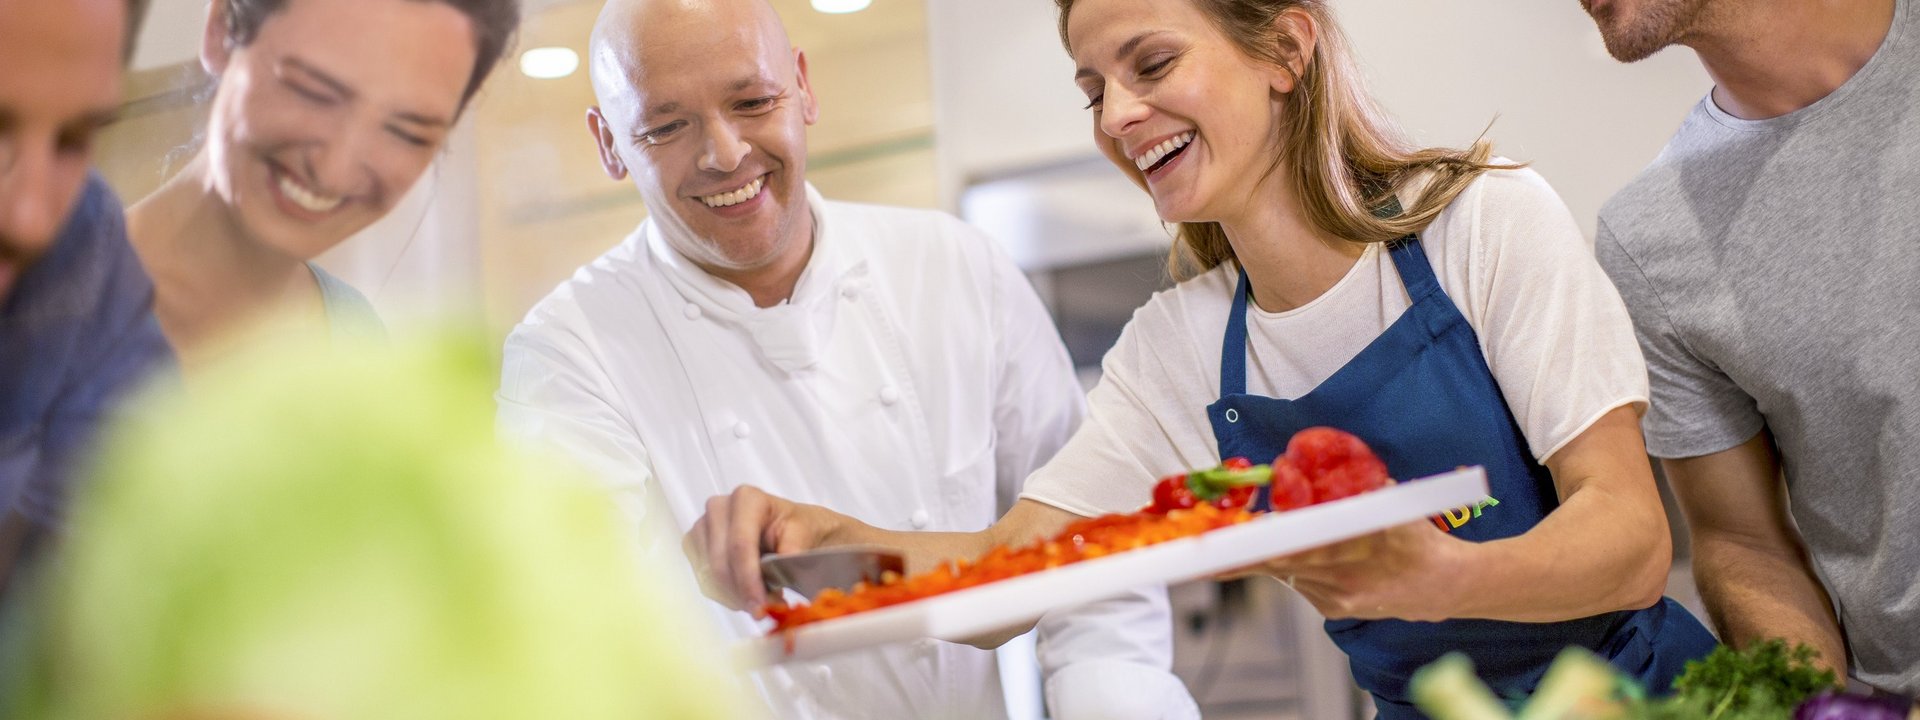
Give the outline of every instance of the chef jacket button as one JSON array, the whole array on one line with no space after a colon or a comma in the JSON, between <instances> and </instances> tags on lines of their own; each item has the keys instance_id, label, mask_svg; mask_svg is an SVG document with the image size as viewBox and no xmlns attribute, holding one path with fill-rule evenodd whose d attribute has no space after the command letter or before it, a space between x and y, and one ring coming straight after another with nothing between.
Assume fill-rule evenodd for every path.
<instances>
[{"instance_id":1,"label":"chef jacket button","mask_svg":"<svg viewBox=\"0 0 1920 720\"><path fill-rule=\"evenodd\" d=\"M910 521L915 529L925 529L930 522L930 514L924 509L918 509L911 514Z\"/></svg>"},{"instance_id":2,"label":"chef jacket button","mask_svg":"<svg viewBox=\"0 0 1920 720\"><path fill-rule=\"evenodd\" d=\"M881 388L879 392L879 399L885 405L893 405L899 401L901 396L899 391L895 386L887 385Z\"/></svg>"},{"instance_id":3,"label":"chef jacket button","mask_svg":"<svg viewBox=\"0 0 1920 720\"><path fill-rule=\"evenodd\" d=\"M689 320L697 320L701 317L702 313L701 309L696 304L688 303L684 309L684 315Z\"/></svg>"},{"instance_id":4,"label":"chef jacket button","mask_svg":"<svg viewBox=\"0 0 1920 720\"><path fill-rule=\"evenodd\" d=\"M840 287L840 292L843 297L849 300L856 299L859 293L859 288L851 282Z\"/></svg>"},{"instance_id":5,"label":"chef jacket button","mask_svg":"<svg viewBox=\"0 0 1920 720\"><path fill-rule=\"evenodd\" d=\"M1230 408L1225 411L1225 419L1230 423L1237 423L1239 420L1239 414L1237 409Z\"/></svg>"},{"instance_id":6,"label":"chef jacket button","mask_svg":"<svg viewBox=\"0 0 1920 720\"><path fill-rule=\"evenodd\" d=\"M733 432L736 437L742 439L748 438L751 433L751 428L746 422L742 421L736 423L733 428Z\"/></svg>"},{"instance_id":7,"label":"chef jacket button","mask_svg":"<svg viewBox=\"0 0 1920 720\"><path fill-rule=\"evenodd\" d=\"M821 683L826 683L831 682L833 676L833 672L831 668L823 665L814 668L814 675L817 681Z\"/></svg>"}]
</instances>

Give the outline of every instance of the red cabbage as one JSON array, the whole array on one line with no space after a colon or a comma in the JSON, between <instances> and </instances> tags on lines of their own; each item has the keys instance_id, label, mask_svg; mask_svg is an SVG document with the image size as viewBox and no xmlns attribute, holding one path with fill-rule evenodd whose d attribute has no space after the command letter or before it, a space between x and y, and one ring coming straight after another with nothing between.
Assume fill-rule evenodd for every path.
<instances>
[{"instance_id":1,"label":"red cabbage","mask_svg":"<svg viewBox=\"0 0 1920 720\"><path fill-rule=\"evenodd\" d=\"M1794 720L1907 720L1909 709L1907 704L1895 698L1851 695L1828 691L1808 699L1795 709Z\"/></svg>"}]
</instances>

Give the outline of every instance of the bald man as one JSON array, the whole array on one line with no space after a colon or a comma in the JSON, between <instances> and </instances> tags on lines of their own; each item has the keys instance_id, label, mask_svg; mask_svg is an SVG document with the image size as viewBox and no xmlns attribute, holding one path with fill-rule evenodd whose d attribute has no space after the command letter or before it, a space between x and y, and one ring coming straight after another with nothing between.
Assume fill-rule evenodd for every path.
<instances>
[{"instance_id":1,"label":"bald man","mask_svg":"<svg viewBox=\"0 0 1920 720\"><path fill-rule=\"evenodd\" d=\"M806 129L818 116L804 53L792 48L780 20L764 0L613 0L595 26L589 67L600 104L586 113L605 171L613 180L632 179L653 215L636 231L537 305L507 339L499 401L503 430L559 445L596 467L633 523L669 538L691 529L711 500L749 485L895 529L977 531L1011 504L1027 474L1053 455L1080 423L1084 402L1058 334L1033 290L998 247L976 230L943 213L825 201L806 181ZM801 718L996 718L1008 714L993 651L925 640L764 671L757 679L776 715ZM1190 695L1169 673L1171 633L1164 589L1152 588L1042 620L1038 647L1049 705L1060 718L1198 717ZM715 607L736 638L759 634L755 614L766 598L721 596Z\"/></svg>"}]
</instances>

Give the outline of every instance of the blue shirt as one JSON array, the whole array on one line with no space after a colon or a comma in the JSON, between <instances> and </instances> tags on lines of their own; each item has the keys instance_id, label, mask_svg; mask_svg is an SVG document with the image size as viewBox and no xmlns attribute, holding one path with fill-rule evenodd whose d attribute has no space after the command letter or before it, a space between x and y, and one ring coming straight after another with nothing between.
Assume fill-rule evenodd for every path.
<instances>
[{"instance_id":1,"label":"blue shirt","mask_svg":"<svg viewBox=\"0 0 1920 720\"><path fill-rule=\"evenodd\" d=\"M9 296L0 299L0 513L17 512L39 530L60 526L69 484L97 428L109 417L116 403L153 371L172 366L173 356L153 314L153 285L127 240L123 212L117 198L98 175L93 175L55 242L43 257L23 271Z\"/></svg>"}]
</instances>

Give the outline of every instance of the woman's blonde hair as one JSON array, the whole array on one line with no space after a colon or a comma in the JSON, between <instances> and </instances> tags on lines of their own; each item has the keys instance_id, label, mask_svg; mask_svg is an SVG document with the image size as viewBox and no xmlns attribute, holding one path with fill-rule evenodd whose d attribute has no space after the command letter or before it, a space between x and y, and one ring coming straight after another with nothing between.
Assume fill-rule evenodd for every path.
<instances>
[{"instance_id":1,"label":"woman's blonde hair","mask_svg":"<svg viewBox=\"0 0 1920 720\"><path fill-rule=\"evenodd\" d=\"M1313 19L1319 33L1311 55L1285 101L1288 125L1279 139L1281 149L1268 173L1284 167L1309 222L1330 235L1358 242L1389 242L1422 229L1479 175L1489 170L1521 167L1490 163L1491 144L1482 138L1467 148L1417 148L1407 141L1367 92L1327 0L1192 0L1245 55L1291 71L1290 60L1300 55L1298 39L1280 30L1278 20L1287 10L1302 9ZM1178 281L1237 259L1219 223L1180 223L1167 269ZM1419 198L1390 218L1376 215L1375 209L1426 171L1433 174ZM1071 49L1066 30L1074 0L1057 0L1061 41Z\"/></svg>"}]
</instances>

